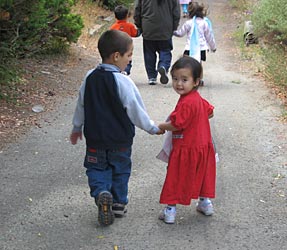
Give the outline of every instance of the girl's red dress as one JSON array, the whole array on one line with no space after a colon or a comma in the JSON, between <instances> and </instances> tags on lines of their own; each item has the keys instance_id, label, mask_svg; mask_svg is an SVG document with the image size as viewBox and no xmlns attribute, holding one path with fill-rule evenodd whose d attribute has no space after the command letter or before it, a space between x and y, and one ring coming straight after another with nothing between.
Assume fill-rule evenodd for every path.
<instances>
[{"instance_id":1,"label":"girl's red dress","mask_svg":"<svg viewBox=\"0 0 287 250\"><path fill-rule=\"evenodd\" d=\"M216 166L215 157L215 153L212 141L209 121L209 117L213 112L214 107L201 97L197 91L191 91L188 95L181 96L173 112L171 113L170 118L172 125L179 130L172 133L172 150L170 155L166 177L160 198L160 203L165 204L175 204L190 205L192 199L196 199L202 197L215 198L215 192Z\"/></svg>"}]
</instances>

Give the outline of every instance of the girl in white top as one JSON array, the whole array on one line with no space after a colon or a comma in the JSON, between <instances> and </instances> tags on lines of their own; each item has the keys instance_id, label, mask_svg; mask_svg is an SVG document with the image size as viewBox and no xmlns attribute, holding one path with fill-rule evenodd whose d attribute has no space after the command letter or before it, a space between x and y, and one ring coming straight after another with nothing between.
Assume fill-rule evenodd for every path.
<instances>
[{"instance_id":1,"label":"girl in white top","mask_svg":"<svg viewBox=\"0 0 287 250\"><path fill-rule=\"evenodd\" d=\"M186 34L186 43L183 55L184 54L193 57L201 63L206 60L206 51L210 50L215 53L216 49L216 45L212 29L210 20L205 17L207 10L204 5L197 2L190 2L188 8L189 18L178 30L174 31L174 35L178 37L182 37ZM200 85L203 85L204 82L202 78L203 74L201 77Z\"/></svg>"}]
</instances>

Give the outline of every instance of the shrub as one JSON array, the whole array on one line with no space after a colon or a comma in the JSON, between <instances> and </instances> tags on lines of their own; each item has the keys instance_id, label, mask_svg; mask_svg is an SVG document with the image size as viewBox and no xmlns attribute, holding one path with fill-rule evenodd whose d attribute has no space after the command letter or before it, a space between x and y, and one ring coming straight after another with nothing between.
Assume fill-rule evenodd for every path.
<instances>
[{"instance_id":1,"label":"shrub","mask_svg":"<svg viewBox=\"0 0 287 250\"><path fill-rule=\"evenodd\" d=\"M124 5L128 7L135 1L131 0L101 0L102 4L108 7L108 9L112 10L118 5Z\"/></svg>"},{"instance_id":2,"label":"shrub","mask_svg":"<svg viewBox=\"0 0 287 250\"><path fill-rule=\"evenodd\" d=\"M283 0L262 0L254 7L254 11L252 17L252 21L254 25L255 32L258 36L263 37L287 44L287 4L286 0L282 1Z\"/></svg>"},{"instance_id":3,"label":"shrub","mask_svg":"<svg viewBox=\"0 0 287 250\"><path fill-rule=\"evenodd\" d=\"M41 52L46 50L46 45L51 44L51 40L55 39L64 43L76 42L81 33L81 29L83 28L83 23L81 17L70 13L70 8L74 3L74 1L58 0L39 0L25 1L17 0L11 1L2 1L0 7L2 12L9 13L10 18L7 20L1 20L0 24L1 32L1 36L3 40L1 38L1 45L9 44L10 51L16 54L16 56L28 56L35 53Z\"/></svg>"},{"instance_id":4,"label":"shrub","mask_svg":"<svg viewBox=\"0 0 287 250\"><path fill-rule=\"evenodd\" d=\"M265 75L267 76L268 80L271 80L276 85L286 92L287 90L287 81L286 83L287 75L287 70L286 72L287 64L287 48L279 45L273 45L262 49L265 63Z\"/></svg>"},{"instance_id":5,"label":"shrub","mask_svg":"<svg viewBox=\"0 0 287 250\"><path fill-rule=\"evenodd\" d=\"M255 36L258 37L260 42L258 46L248 46L250 47L243 46L242 40L243 28L236 33L238 40L241 41L243 56L254 61L255 65L277 92L278 96L282 97L283 103L287 108L286 98L287 94L287 70L286 72L287 64L287 0L251 0L247 2L246 0L229 0L232 6L235 7L248 14L248 21L251 17ZM245 11L251 9L253 11ZM286 117L286 111L284 116ZM246 15L244 15L245 19Z\"/></svg>"},{"instance_id":6,"label":"shrub","mask_svg":"<svg viewBox=\"0 0 287 250\"><path fill-rule=\"evenodd\" d=\"M68 47L70 43L77 42L83 27L83 22L81 16L71 13L71 7L75 4L75 0L0 0L0 81L0 85L6 84L13 79L14 74L11 65L13 65L13 60L42 53L57 53L63 51Z\"/></svg>"}]
</instances>

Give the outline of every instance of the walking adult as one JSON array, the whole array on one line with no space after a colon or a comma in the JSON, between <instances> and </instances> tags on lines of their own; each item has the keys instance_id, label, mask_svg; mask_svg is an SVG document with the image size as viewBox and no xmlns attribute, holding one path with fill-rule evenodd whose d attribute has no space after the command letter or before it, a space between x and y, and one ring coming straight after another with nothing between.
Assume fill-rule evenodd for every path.
<instances>
[{"instance_id":1,"label":"walking adult","mask_svg":"<svg viewBox=\"0 0 287 250\"><path fill-rule=\"evenodd\" d=\"M151 85L156 85L158 73L160 74L160 82L163 84L167 84L169 80L167 74L171 64L173 46L172 39L173 33L178 27L180 19L180 6L178 0L135 0L134 22L138 29L142 30L143 42L143 50L145 67L148 78L148 83Z\"/></svg>"}]
</instances>

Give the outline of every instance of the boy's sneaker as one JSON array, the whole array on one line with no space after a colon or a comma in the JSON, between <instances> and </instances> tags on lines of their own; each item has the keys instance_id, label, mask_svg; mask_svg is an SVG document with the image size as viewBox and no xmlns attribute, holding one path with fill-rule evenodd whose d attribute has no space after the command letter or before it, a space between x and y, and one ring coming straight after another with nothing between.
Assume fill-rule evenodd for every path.
<instances>
[{"instance_id":1,"label":"boy's sneaker","mask_svg":"<svg viewBox=\"0 0 287 250\"><path fill-rule=\"evenodd\" d=\"M214 209L211 201L209 200L211 199L206 199L202 200L198 200L200 201L198 202L196 207L197 211L201 212L202 213L207 216L209 216L213 214L214 213Z\"/></svg>"},{"instance_id":2,"label":"boy's sneaker","mask_svg":"<svg viewBox=\"0 0 287 250\"><path fill-rule=\"evenodd\" d=\"M159 74L161 75L160 78L160 82L163 84L167 84L169 80L169 79L167 75L166 70L162 65L158 70Z\"/></svg>"},{"instance_id":3,"label":"boy's sneaker","mask_svg":"<svg viewBox=\"0 0 287 250\"><path fill-rule=\"evenodd\" d=\"M101 225L106 226L111 225L114 221L114 214L112 211L113 197L111 193L107 191L103 191L98 195L96 203L98 207L98 220Z\"/></svg>"},{"instance_id":4,"label":"boy's sneaker","mask_svg":"<svg viewBox=\"0 0 287 250\"><path fill-rule=\"evenodd\" d=\"M174 207L165 207L160 213L158 218L161 220L164 220L165 223L170 224L174 224L175 222L176 212L176 208Z\"/></svg>"},{"instance_id":5,"label":"boy's sneaker","mask_svg":"<svg viewBox=\"0 0 287 250\"><path fill-rule=\"evenodd\" d=\"M112 212L114 213L115 217L120 218L124 216L127 212L127 209L124 204L116 203L115 202L112 206Z\"/></svg>"},{"instance_id":6,"label":"boy's sneaker","mask_svg":"<svg viewBox=\"0 0 287 250\"><path fill-rule=\"evenodd\" d=\"M155 78L151 78L148 80L148 84L151 85L156 85L157 83L157 79Z\"/></svg>"}]
</instances>

